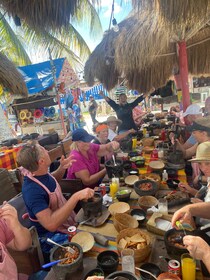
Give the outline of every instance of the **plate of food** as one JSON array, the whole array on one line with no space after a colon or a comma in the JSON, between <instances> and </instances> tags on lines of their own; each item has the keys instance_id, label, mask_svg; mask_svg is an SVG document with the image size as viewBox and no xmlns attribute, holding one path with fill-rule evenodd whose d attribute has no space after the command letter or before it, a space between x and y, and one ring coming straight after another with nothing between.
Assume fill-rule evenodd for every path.
<instances>
[{"instance_id":1,"label":"plate of food","mask_svg":"<svg viewBox=\"0 0 210 280\"><path fill-rule=\"evenodd\" d=\"M175 191L159 190L156 194L157 199L162 198L166 199L168 203L168 207L171 207L183 204L191 201L188 194L180 191Z\"/></svg>"}]
</instances>

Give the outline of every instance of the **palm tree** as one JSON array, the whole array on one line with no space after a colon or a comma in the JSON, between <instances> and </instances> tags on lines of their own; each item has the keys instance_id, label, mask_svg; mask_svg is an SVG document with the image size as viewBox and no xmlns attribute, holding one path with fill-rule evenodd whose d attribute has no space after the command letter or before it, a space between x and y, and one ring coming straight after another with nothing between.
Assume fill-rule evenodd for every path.
<instances>
[{"instance_id":1,"label":"palm tree","mask_svg":"<svg viewBox=\"0 0 210 280\"><path fill-rule=\"evenodd\" d=\"M77 71L83 69L83 63L90 54L90 50L85 41L73 25L85 24L87 31L94 37L102 33L102 28L100 20L96 10L89 0L82 0L80 3L72 16L71 21L63 25L62 21L60 26L47 25L43 27L42 24L33 26L26 20L21 20L21 26L16 27L12 20L11 10L7 10L7 3L11 4L13 1L3 3L1 0L0 13L0 54L3 54L17 65L24 65L31 64L30 50L34 50L31 53L42 52L47 58L48 56L47 52L50 47L53 58L66 57L73 68ZM0 105L0 118L2 122L2 131L0 134L0 141L9 137L13 137L12 132L3 113L2 107ZM51 4L56 2L59 8L67 1L62 0L61 2L57 0L47 3ZM51 23L55 23L53 17L51 17ZM36 1L34 1L34 5L36 5ZM47 11L43 10L43 14ZM28 14L30 11L30 6L29 8ZM30 15L28 15L28 16L30 20Z\"/></svg>"},{"instance_id":2,"label":"palm tree","mask_svg":"<svg viewBox=\"0 0 210 280\"><path fill-rule=\"evenodd\" d=\"M34 50L34 54L37 51L48 57L47 52L48 48L50 48L52 53L53 58L63 57L65 56L76 71L81 70L84 62L90 54L90 50L85 41L74 26L86 23L85 27L92 37L102 34L102 28L100 20L95 8L89 0L83 0L77 8L73 17L67 26L63 26L58 29L48 28L49 27L43 28L39 26L34 27L21 20L21 26L17 27L15 26L10 17L7 16L7 11L1 9L0 14L0 51L4 54L17 65L26 65L31 63L30 53L29 50Z\"/></svg>"}]
</instances>

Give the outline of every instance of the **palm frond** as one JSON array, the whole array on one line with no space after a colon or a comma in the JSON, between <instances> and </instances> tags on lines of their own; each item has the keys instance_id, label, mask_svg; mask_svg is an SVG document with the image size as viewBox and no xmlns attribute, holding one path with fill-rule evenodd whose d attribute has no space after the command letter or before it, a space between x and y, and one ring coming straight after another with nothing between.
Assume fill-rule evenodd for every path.
<instances>
[{"instance_id":1,"label":"palm frond","mask_svg":"<svg viewBox=\"0 0 210 280\"><path fill-rule=\"evenodd\" d=\"M15 33L2 13L0 11L0 19L1 17L0 26L0 46L2 50L2 54L3 53L8 57L17 65L24 65L32 63L26 51L18 37L17 37ZM3 47L7 46L6 47L6 48Z\"/></svg>"},{"instance_id":2,"label":"palm frond","mask_svg":"<svg viewBox=\"0 0 210 280\"><path fill-rule=\"evenodd\" d=\"M93 6L89 0L83 0L81 4L78 8L76 12L74 17L72 19L72 23L74 23L75 21L76 24L85 26L86 29L89 30L89 34L94 38L103 34L103 30L99 16L96 10L94 4Z\"/></svg>"},{"instance_id":3,"label":"palm frond","mask_svg":"<svg viewBox=\"0 0 210 280\"><path fill-rule=\"evenodd\" d=\"M67 57L68 60L70 64L75 70L79 69L80 70L83 66L82 62L79 56L71 50L70 46L66 45L65 42L60 41L60 40L48 32L43 30L38 30L34 31L28 27L29 26L24 25L24 38L25 42L29 44L36 45L39 50L46 54L46 57L48 57L48 48L50 48L53 58L66 57Z\"/></svg>"}]
</instances>

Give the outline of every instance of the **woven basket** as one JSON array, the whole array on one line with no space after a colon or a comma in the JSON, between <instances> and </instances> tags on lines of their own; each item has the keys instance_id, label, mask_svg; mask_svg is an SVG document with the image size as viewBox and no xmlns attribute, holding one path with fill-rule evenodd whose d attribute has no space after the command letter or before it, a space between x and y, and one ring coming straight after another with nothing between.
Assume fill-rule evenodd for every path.
<instances>
[{"instance_id":1,"label":"woven basket","mask_svg":"<svg viewBox=\"0 0 210 280\"><path fill-rule=\"evenodd\" d=\"M129 237L130 237L138 233L140 233L144 239L145 239L147 244L146 247L139 249L134 250L134 256L135 262L142 262L148 257L151 252L151 239L149 234L139 229L127 228L127 229L120 231L116 238L117 246L118 251L121 253L122 249L124 249L119 246L119 242L122 238Z\"/></svg>"},{"instance_id":2,"label":"woven basket","mask_svg":"<svg viewBox=\"0 0 210 280\"><path fill-rule=\"evenodd\" d=\"M138 226L139 225L137 220L128 214L126 213L116 213L113 218L113 223L117 231L120 232L122 230L129 228L137 228Z\"/></svg>"}]
</instances>

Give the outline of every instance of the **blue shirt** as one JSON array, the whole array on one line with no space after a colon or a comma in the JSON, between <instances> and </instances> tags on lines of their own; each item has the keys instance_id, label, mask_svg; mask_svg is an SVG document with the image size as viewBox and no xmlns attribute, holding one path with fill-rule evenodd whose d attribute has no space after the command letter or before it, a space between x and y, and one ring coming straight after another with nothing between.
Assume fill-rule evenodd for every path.
<instances>
[{"instance_id":1,"label":"blue shirt","mask_svg":"<svg viewBox=\"0 0 210 280\"><path fill-rule=\"evenodd\" d=\"M192 135L188 138L187 142L191 144L191 145L195 145L197 142L197 141L193 135Z\"/></svg>"},{"instance_id":2,"label":"blue shirt","mask_svg":"<svg viewBox=\"0 0 210 280\"><path fill-rule=\"evenodd\" d=\"M45 190L39 185L28 177L24 177L24 181L23 183L22 190L23 198L27 208L30 217L34 219L36 219L36 214L48 208L49 206L49 196ZM38 180L48 188L50 192L54 192L54 191L56 187L56 183L54 179L48 174L47 174L40 176L36 176L34 177ZM40 236L48 232L45 228L42 227L40 223L36 222L32 222L32 226L33 224L37 229L38 233Z\"/></svg>"}]
</instances>

